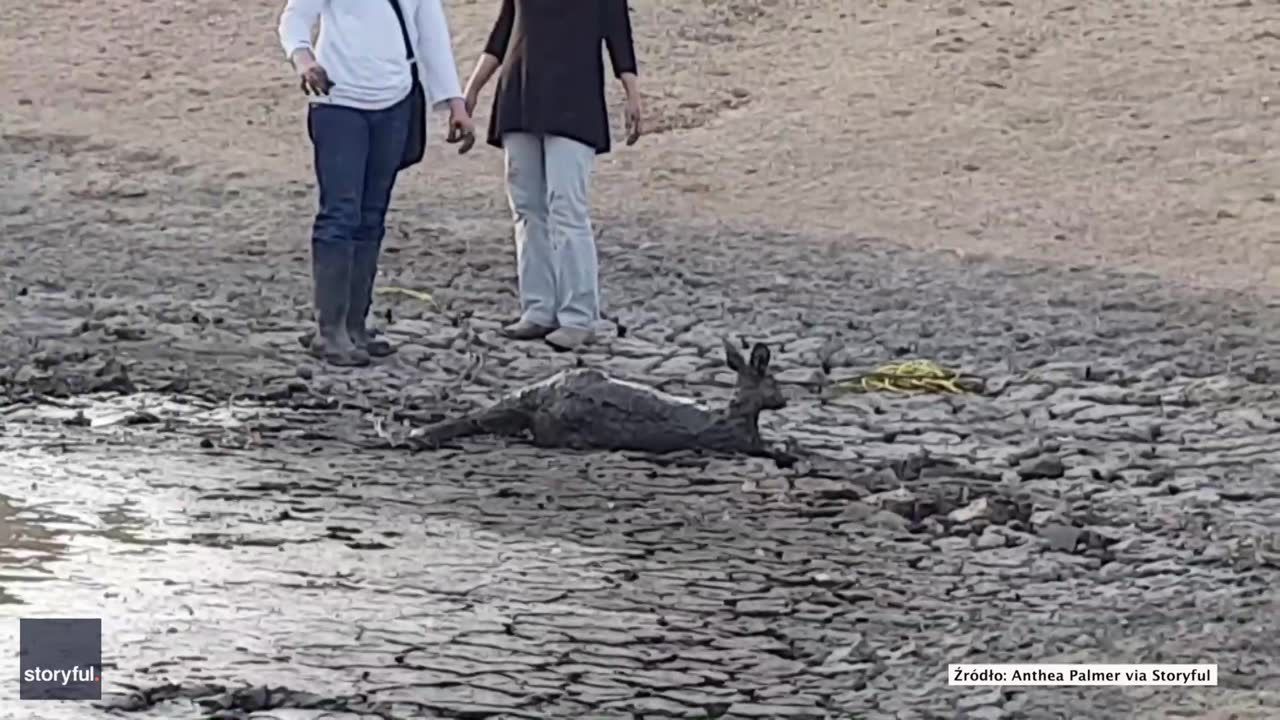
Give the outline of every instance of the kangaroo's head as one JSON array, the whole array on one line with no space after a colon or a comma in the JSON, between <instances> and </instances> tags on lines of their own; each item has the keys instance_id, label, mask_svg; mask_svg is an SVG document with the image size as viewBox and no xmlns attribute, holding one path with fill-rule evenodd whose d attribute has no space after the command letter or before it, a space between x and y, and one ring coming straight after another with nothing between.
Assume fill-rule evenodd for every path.
<instances>
[{"instance_id":1,"label":"kangaroo's head","mask_svg":"<svg viewBox=\"0 0 1280 720\"><path fill-rule=\"evenodd\" d=\"M731 404L736 413L755 415L763 410L777 410L786 406L786 400L770 370L771 353L767 346L762 343L757 343L750 352L749 360L744 360L742 354L725 338L724 345L726 363L738 376L734 398Z\"/></svg>"}]
</instances>

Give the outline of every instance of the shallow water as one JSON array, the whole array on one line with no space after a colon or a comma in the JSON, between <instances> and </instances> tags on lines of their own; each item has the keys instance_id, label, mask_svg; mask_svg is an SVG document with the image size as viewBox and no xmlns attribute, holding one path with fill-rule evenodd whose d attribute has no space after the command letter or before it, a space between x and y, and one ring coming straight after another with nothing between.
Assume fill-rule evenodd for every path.
<instances>
[{"instance_id":1,"label":"shallow water","mask_svg":"<svg viewBox=\"0 0 1280 720\"><path fill-rule=\"evenodd\" d=\"M42 452L6 452L4 488L28 482L32 489L20 500L6 498L4 561L9 599L4 613L103 618L108 685L235 680L257 684L355 691L358 677L335 683L335 673L356 675L363 655L385 656L414 645L466 631L498 630L511 609L505 599L547 594L538 587L590 584L591 572L576 568L571 581L544 559L559 549L557 542L512 543L495 534L477 533L473 524L445 519L426 521L412 507L431 498L411 490L388 497L329 478L322 463L280 463L265 469L231 459L177 457L153 449L122 456L111 451L51 456ZM500 597L485 598L485 581L510 568ZM7 623L0 643L16 644L16 624ZM384 671L364 684L394 683L394 674ZM538 579L528 584L520 580L536 569Z\"/></svg>"},{"instance_id":2,"label":"shallow water","mask_svg":"<svg viewBox=\"0 0 1280 720\"><path fill-rule=\"evenodd\" d=\"M1095 485L1092 524L1116 548L1045 554L1013 524L974 536L911 535L815 478L786 480L781 470L753 460L684 459L663 464L617 454L555 454L492 444L436 454L377 453L296 440L292 427L348 424L351 416L302 413L273 433L259 430L288 413L265 405L221 405L142 395L12 411L0 454L0 564L3 616L102 617L105 687L113 704L137 689L152 694L126 717L205 717L238 686L278 688L262 718L343 717L307 703L350 709L357 717L586 717L733 708L770 717L823 717L822 702L870 709L891 687L912 677L938 684L946 657L1014 653L1024 642L1034 655L1089 659L1111 646L1130 656L1155 643L1166 648L1239 643L1239 621L1270 629L1274 612L1275 546L1257 545L1253 558L1215 536L1274 537L1277 494L1263 479L1236 487L1255 498L1246 504L1189 487L1171 506L1152 495L1136 504L1115 486ZM97 718L122 712L83 703L4 704L0 718ZM1211 440L1246 462L1272 463L1267 442ZM1233 650L1235 682L1267 672L1251 659L1268 644ZM920 653L938 663L938 672L894 661L900 652ZM134 426L119 420L147 407L160 421ZM0 668L0 694L16 697L12 668ZM0 622L0 645L16 645L17 622ZM991 487L974 478L967 493L996 502ZM1100 615L1115 623L1106 641L1092 632ZM1035 627L1027 636L1010 636L1009 622Z\"/></svg>"}]
</instances>

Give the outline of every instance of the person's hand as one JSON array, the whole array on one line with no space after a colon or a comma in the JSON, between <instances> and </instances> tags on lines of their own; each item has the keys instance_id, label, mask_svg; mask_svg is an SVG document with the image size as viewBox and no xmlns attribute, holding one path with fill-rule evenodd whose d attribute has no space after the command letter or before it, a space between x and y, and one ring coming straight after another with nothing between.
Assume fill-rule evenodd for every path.
<instances>
[{"instance_id":1,"label":"person's hand","mask_svg":"<svg viewBox=\"0 0 1280 720\"><path fill-rule=\"evenodd\" d=\"M314 56L309 50L303 49L298 52L294 59L294 65L299 74L301 88L304 93L311 95L328 95L334 84L328 77L323 67L319 65Z\"/></svg>"},{"instance_id":2,"label":"person's hand","mask_svg":"<svg viewBox=\"0 0 1280 720\"><path fill-rule=\"evenodd\" d=\"M475 127L464 98L455 98L450 101L449 132L445 141L451 144L460 144L458 154L465 154L475 145Z\"/></svg>"},{"instance_id":3,"label":"person's hand","mask_svg":"<svg viewBox=\"0 0 1280 720\"><path fill-rule=\"evenodd\" d=\"M624 107L626 134L626 143L629 147L637 142L642 133L642 110L640 97L638 91L627 95Z\"/></svg>"},{"instance_id":4,"label":"person's hand","mask_svg":"<svg viewBox=\"0 0 1280 720\"><path fill-rule=\"evenodd\" d=\"M473 115L478 104L478 94L475 90L468 89L464 96L464 107L468 115Z\"/></svg>"}]
</instances>

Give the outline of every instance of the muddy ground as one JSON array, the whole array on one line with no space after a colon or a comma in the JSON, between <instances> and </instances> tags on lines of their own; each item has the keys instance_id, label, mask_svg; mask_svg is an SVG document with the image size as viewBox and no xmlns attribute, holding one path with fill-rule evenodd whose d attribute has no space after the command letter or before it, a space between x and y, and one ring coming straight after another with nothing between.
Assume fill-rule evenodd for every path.
<instances>
[{"instance_id":1,"label":"muddy ground","mask_svg":"<svg viewBox=\"0 0 1280 720\"><path fill-rule=\"evenodd\" d=\"M379 308L402 352L376 368L335 372L313 367L294 341L307 316L305 250L255 241L252 202L307 213L308 197L257 186L229 198L82 139L27 136L5 140L5 163L20 180L72 162L120 163L140 197L76 194L46 183L36 196L6 192L6 234L25 250L5 258L7 365L4 451L7 613L103 616L110 690L141 717L193 717L192 701L226 702L210 685L283 687L299 694L268 698L287 707L322 702L360 714L384 708L394 717L736 717L956 717L1102 717L1115 710L1151 717L1237 705L1274 713L1276 634L1277 396L1277 314L1240 296L1178 293L1156 277L940 257L866 239L826 246L755 229L669 227L638 216L601 222L610 306L624 331L580 360L715 402L728 392L716 345L723 334L773 342L792 405L764 421L771 440L794 438L821 456L786 469L758 460L559 453L479 439L463 450L418 455L357 449L405 414L425 418L478 404L502 389L578 361L539 346L502 343L493 332L513 306L506 248L437 227L411 201L396 212L386 283L434 289L441 311L414 299L387 299ZM958 661L1218 661L1223 681L1218 689L964 691L945 688L944 665ZM851 374L893 357L926 356L985 377L985 397L824 396L812 389L821 350L837 347L832 375ZM741 246L761 248L763 263L738 262Z\"/></svg>"},{"instance_id":2,"label":"muddy ground","mask_svg":"<svg viewBox=\"0 0 1280 720\"><path fill-rule=\"evenodd\" d=\"M581 357L501 341L494 331L514 313L514 271L493 152L458 159L439 146L397 193L382 284L432 292L440 307L402 296L379 296L380 324L403 350L374 368L336 372L314 366L294 341L308 320L307 225L314 206L297 102L271 43L274 6L234 13L222 2L157 7L132 0L82 11L72 2L8 9L22 30L4 37L0 150L0 394L0 614L103 617L106 701L95 706L0 703L5 718L371 717L1266 718L1280 711L1277 626L1280 307L1272 291L1274 204L1264 91L1259 6L1089 9L884 3L845 17L833 4L637 4L636 25L654 73L673 79L649 103L660 133L603 164L596 197L606 301L616 332ZM482 404L502 390L579 362L718 403L730 390L716 350L722 336L771 342L792 402L763 421L770 440L798 442L813 454L788 468L757 459L552 452L486 438L433 454L363 448L384 432ZM1218 662L1219 688L947 688L944 666L953 662ZM905 357L927 357L985 378L984 394L964 397L835 396L818 391L820 357L832 351L836 378ZM976 58L988 40L1003 100L957 105L948 94L980 73L936 58ZM460 49L479 42L488 8L450 4ZM854 36L864 62L836 75L813 59L843 51ZM1128 165L1146 132L1181 137ZM994 34L934 45L965 22ZM1221 63L1193 78L1181 72L1213 49ZM1 665L0 694L14 699L13 665ZM793 63L765 63L803 35ZM3 623L0 644L16 645L17 623Z\"/></svg>"}]
</instances>

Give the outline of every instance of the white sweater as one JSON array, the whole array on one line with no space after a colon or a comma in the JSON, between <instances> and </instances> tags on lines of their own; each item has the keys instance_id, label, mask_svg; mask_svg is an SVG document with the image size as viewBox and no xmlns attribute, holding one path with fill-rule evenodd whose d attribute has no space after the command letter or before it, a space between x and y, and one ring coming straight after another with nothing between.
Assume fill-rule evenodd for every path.
<instances>
[{"instance_id":1,"label":"white sweater","mask_svg":"<svg viewBox=\"0 0 1280 720\"><path fill-rule=\"evenodd\" d=\"M299 48L312 49L312 31L318 21L320 26L314 54L334 85L329 96L313 100L369 110L385 109L402 100L411 90L410 70L397 19L389 0L288 0L279 20L278 30L280 41L288 58ZM439 109L450 99L462 96L447 20L440 0L398 0L403 12L429 106Z\"/></svg>"}]
</instances>

